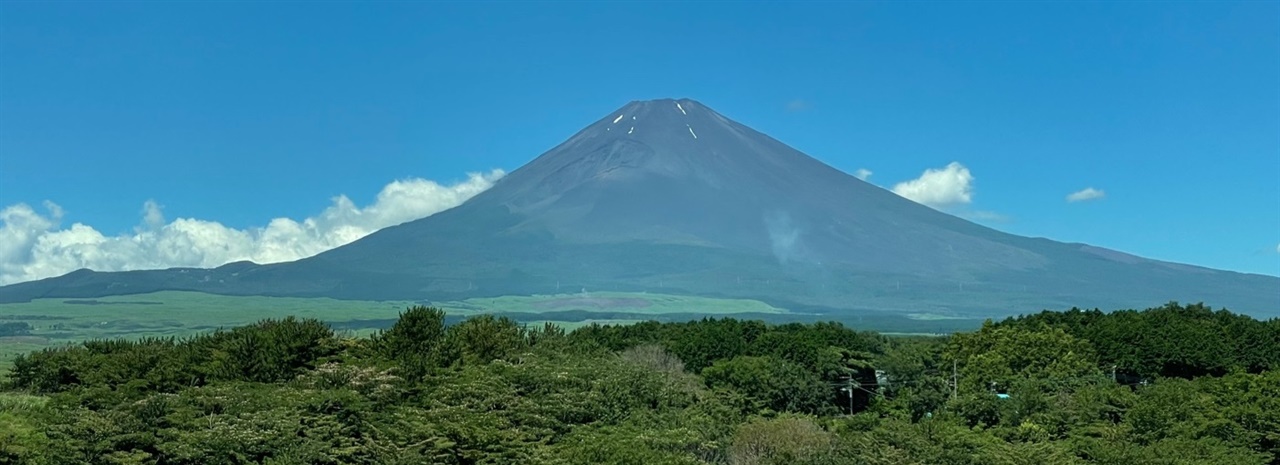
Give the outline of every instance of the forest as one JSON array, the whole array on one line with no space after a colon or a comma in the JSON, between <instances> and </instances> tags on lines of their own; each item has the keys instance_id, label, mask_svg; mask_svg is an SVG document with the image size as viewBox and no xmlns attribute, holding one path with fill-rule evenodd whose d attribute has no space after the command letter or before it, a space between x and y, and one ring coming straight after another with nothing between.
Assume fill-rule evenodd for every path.
<instances>
[{"instance_id":1,"label":"forest","mask_svg":"<svg viewBox=\"0 0 1280 465\"><path fill-rule=\"evenodd\" d=\"M446 326L443 311L422 307L407 308L391 328L363 338L335 331L320 320L285 318L184 338L94 340L18 356L0 394L0 463L35 464L731 464L735 465L1080 464L1151 465L1280 464L1280 319L1260 320L1201 305L1168 304L1147 310L1046 312L984 323L978 330L941 337L887 336L834 323L775 324L724 318L685 322L587 326L568 332L552 325L528 327L504 318L480 315Z\"/></svg>"}]
</instances>

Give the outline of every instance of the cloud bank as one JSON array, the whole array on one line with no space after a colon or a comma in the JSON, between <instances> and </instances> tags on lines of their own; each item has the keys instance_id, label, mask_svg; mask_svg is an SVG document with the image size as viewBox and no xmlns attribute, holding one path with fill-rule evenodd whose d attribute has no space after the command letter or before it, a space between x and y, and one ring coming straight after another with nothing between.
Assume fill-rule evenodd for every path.
<instances>
[{"instance_id":1,"label":"cloud bank","mask_svg":"<svg viewBox=\"0 0 1280 465\"><path fill-rule=\"evenodd\" d=\"M865 181L874 173L866 168L861 168L855 171L854 176L861 180Z\"/></svg>"},{"instance_id":2,"label":"cloud bank","mask_svg":"<svg viewBox=\"0 0 1280 465\"><path fill-rule=\"evenodd\" d=\"M968 168L957 162L953 162L940 169L928 169L918 178L896 184L892 189L894 193L918 203L939 209L972 203L973 184L974 179Z\"/></svg>"},{"instance_id":3,"label":"cloud bank","mask_svg":"<svg viewBox=\"0 0 1280 465\"><path fill-rule=\"evenodd\" d=\"M57 276L82 268L98 271L120 271L177 267L212 267L243 260L264 263L290 261L310 256L351 242L383 228L425 217L458 205L488 188L505 174L501 169L486 173L470 173L467 180L447 186L425 179L396 180L383 187L372 204L360 208L345 196L335 197L331 205L318 215L299 221L287 218L275 218L264 227L237 230L213 221L185 218L166 222L162 207L152 200L144 203L141 223L132 234L108 236L79 222L60 230L64 212L56 203L45 201L43 214L25 204L12 205L0 210L0 285Z\"/></svg>"},{"instance_id":4,"label":"cloud bank","mask_svg":"<svg viewBox=\"0 0 1280 465\"><path fill-rule=\"evenodd\" d=\"M1087 188L1070 194L1066 196L1066 200L1071 203L1094 200L1097 200L1105 198L1105 191L1091 187L1087 187Z\"/></svg>"}]
</instances>

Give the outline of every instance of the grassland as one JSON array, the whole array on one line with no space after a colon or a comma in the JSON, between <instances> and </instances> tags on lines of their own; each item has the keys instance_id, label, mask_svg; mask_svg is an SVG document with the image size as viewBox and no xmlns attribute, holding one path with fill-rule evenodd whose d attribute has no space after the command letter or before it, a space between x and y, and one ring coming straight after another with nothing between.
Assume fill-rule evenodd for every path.
<instances>
[{"instance_id":1,"label":"grassland","mask_svg":"<svg viewBox=\"0 0 1280 465\"><path fill-rule=\"evenodd\" d=\"M682 321L710 316L765 320L774 323L794 321L803 322L837 320L858 328L916 335L945 333L977 326L982 320L945 315L923 313L907 315L880 313L827 314L793 312L754 300L709 298L646 293L599 292L572 294L497 297L438 302L337 300L326 298L301 298L215 295L195 292L168 291L155 293L87 299L39 299L25 303L0 304L0 322L25 322L31 326L30 334L0 338L0 375L4 374L17 354L93 339L110 338L180 337L252 323L267 318L277 319L289 316L320 319L346 334L365 335L393 324L402 310L413 305L428 305L444 309L450 322L478 314L491 313L531 325L556 324L568 330L591 324L629 324L645 320Z\"/></svg>"},{"instance_id":2,"label":"grassland","mask_svg":"<svg viewBox=\"0 0 1280 465\"><path fill-rule=\"evenodd\" d=\"M741 299L722 299L642 293L594 292L586 294L537 295L533 296L506 296L490 298L476 298L458 302L442 302L437 305L451 314L466 314L470 312L485 312L498 313L507 312L534 313L577 310L584 311L657 315L683 313L695 313L713 315L724 315L750 313L767 314L784 314L789 312L758 301Z\"/></svg>"},{"instance_id":3,"label":"grassland","mask_svg":"<svg viewBox=\"0 0 1280 465\"><path fill-rule=\"evenodd\" d=\"M549 322L571 329L593 323L627 324L648 319L677 320L709 315L753 317L769 316L784 317L788 312L754 300L719 299L640 293L603 293L496 297L443 302L382 301L354 301L323 298L300 298L214 295L195 292L166 291L155 293L87 299L39 299L25 303L0 304L0 322L26 322L33 328L29 335L0 338L0 373L6 372L14 355L43 348L101 338L181 337L255 322L263 319L293 316L327 321L337 329L359 336L391 325L402 310L412 305L425 304L442 308L453 320L485 312L504 315L525 323L539 325Z\"/></svg>"}]
</instances>

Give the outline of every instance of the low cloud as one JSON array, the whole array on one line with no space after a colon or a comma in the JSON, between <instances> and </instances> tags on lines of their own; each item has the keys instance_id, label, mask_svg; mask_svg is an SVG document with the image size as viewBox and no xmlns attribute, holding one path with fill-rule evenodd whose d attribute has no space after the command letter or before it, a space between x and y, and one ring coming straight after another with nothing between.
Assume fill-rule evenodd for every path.
<instances>
[{"instance_id":1,"label":"low cloud","mask_svg":"<svg viewBox=\"0 0 1280 465\"><path fill-rule=\"evenodd\" d=\"M808 255L801 238L803 232L798 226L794 224L789 213L785 212L771 212L763 217L774 255L781 264L804 259Z\"/></svg>"},{"instance_id":2,"label":"low cloud","mask_svg":"<svg viewBox=\"0 0 1280 465\"><path fill-rule=\"evenodd\" d=\"M1072 203L1085 201L1098 200L1105 198L1105 191L1100 189L1096 189L1092 187L1087 187L1085 189L1071 193L1066 196L1066 201Z\"/></svg>"},{"instance_id":3,"label":"low cloud","mask_svg":"<svg viewBox=\"0 0 1280 465\"><path fill-rule=\"evenodd\" d=\"M103 272L180 267L214 267L237 261L248 260L258 263L272 263L300 259L349 243L380 229L431 215L458 205L488 188L505 173L499 169L487 173L473 173L464 181L448 186L424 179L398 180L385 185L371 205L360 208L344 195L336 197L330 206L315 216L299 221L287 218L274 218L266 226L237 230L213 221L185 218L166 221L161 204L149 200L143 206L140 225L130 234L107 236L90 226L79 223L60 229L65 212L56 203L45 201L43 213L25 204L12 205L0 210L0 285L58 276L83 267Z\"/></svg>"},{"instance_id":4,"label":"low cloud","mask_svg":"<svg viewBox=\"0 0 1280 465\"><path fill-rule=\"evenodd\" d=\"M865 181L874 173L866 168L861 168L855 171L854 176L861 180Z\"/></svg>"},{"instance_id":5,"label":"low cloud","mask_svg":"<svg viewBox=\"0 0 1280 465\"><path fill-rule=\"evenodd\" d=\"M974 179L968 168L957 162L953 162L940 169L928 169L918 178L896 184L892 189L894 193L918 203L939 209L972 203L973 183Z\"/></svg>"}]
</instances>

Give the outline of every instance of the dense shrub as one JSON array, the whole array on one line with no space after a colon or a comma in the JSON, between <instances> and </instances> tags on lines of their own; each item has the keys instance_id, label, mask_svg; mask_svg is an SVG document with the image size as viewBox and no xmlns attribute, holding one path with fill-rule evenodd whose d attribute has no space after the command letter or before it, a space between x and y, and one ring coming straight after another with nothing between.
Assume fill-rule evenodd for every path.
<instances>
[{"instance_id":1,"label":"dense shrub","mask_svg":"<svg viewBox=\"0 0 1280 465\"><path fill-rule=\"evenodd\" d=\"M291 319L273 320L187 339L98 340L24 355L16 360L7 388L26 392L0 392L0 464L459 464L668 464L907 465L911 464L1010 465L1148 464L1153 465L1280 465L1280 371L1269 369L1275 341L1264 338L1246 344L1238 338L1267 334L1276 326L1196 308L1169 307L1108 317L1041 314L943 338L885 338L832 324L774 326L728 319L623 326L588 326L567 334L555 327L525 328L510 320L481 316L448 327L440 310L414 306L390 329L366 339L338 337L321 321ZM1207 328L1228 332L1229 343L1207 342L1204 353L1175 356L1168 351L1182 343L1139 342L1129 349L1093 342L1086 334L1135 334L1127 325L1169 324L1174 334L1197 334ZM1106 363L1120 357L1143 362L1154 374L1144 382L1112 381ZM1226 356L1219 345L1245 352ZM849 386L863 397L849 399Z\"/></svg>"}]
</instances>

